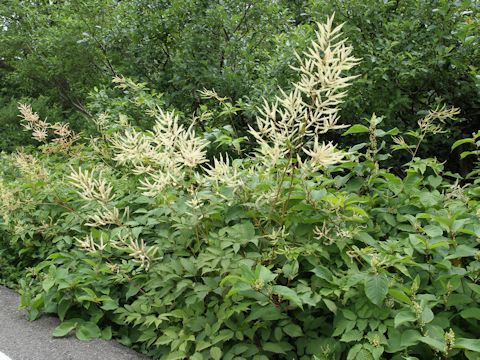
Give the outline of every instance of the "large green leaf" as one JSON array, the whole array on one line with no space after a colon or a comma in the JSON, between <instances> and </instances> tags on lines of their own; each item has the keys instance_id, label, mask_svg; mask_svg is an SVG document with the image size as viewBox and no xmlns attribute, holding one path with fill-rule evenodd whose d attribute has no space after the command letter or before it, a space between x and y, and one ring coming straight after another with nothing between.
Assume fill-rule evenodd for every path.
<instances>
[{"instance_id":1,"label":"large green leaf","mask_svg":"<svg viewBox=\"0 0 480 360\"><path fill-rule=\"evenodd\" d=\"M456 338L453 347L457 349L463 349L473 351L479 353L480 353L480 339Z\"/></svg>"},{"instance_id":2,"label":"large green leaf","mask_svg":"<svg viewBox=\"0 0 480 360\"><path fill-rule=\"evenodd\" d=\"M52 335L55 337L61 337L65 336L70 333L70 332L76 328L78 322L75 320L66 320L59 325L55 328Z\"/></svg>"},{"instance_id":3,"label":"large green leaf","mask_svg":"<svg viewBox=\"0 0 480 360\"><path fill-rule=\"evenodd\" d=\"M76 337L80 340L88 340L100 338L102 334L100 328L95 324L91 322L86 322L79 325L76 331Z\"/></svg>"},{"instance_id":4,"label":"large green leaf","mask_svg":"<svg viewBox=\"0 0 480 360\"><path fill-rule=\"evenodd\" d=\"M342 136L359 133L367 133L369 132L369 128L363 125L359 124L354 124L356 125L351 126L348 130L343 133Z\"/></svg>"},{"instance_id":5,"label":"large green leaf","mask_svg":"<svg viewBox=\"0 0 480 360\"><path fill-rule=\"evenodd\" d=\"M388 277L384 274L375 274L368 277L365 281L365 293L367 297L372 303L376 305L380 305L383 301L388 293L389 283Z\"/></svg>"}]
</instances>

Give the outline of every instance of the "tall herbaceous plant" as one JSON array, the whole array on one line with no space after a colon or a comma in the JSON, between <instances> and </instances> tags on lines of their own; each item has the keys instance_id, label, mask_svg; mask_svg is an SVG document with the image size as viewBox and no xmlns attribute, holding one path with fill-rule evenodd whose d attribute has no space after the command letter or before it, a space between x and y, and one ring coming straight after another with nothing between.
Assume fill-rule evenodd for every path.
<instances>
[{"instance_id":1,"label":"tall herbaceous plant","mask_svg":"<svg viewBox=\"0 0 480 360\"><path fill-rule=\"evenodd\" d=\"M359 62L332 17L319 26L310 48L298 56L298 81L293 83L290 91L281 91L274 102L266 101L248 131L248 139L235 139L232 151L218 153L217 146L202 129L204 119L214 116L205 105L190 118L178 111L160 106L159 95L124 77L113 78L123 106L146 108L145 114L155 125L148 132L132 125L137 122L113 108L95 116L96 136L88 138L71 130L67 125L43 120L27 105L20 105L21 123L42 146L37 150L1 156L0 191L0 277L11 284L19 283L23 304L32 320L44 313L56 313L62 322L53 332L58 338L74 332L79 339L114 338L156 359L477 359L480 353L479 297L480 293L480 194L478 182L445 171L437 160L420 158L419 147L426 137L442 133L443 124L459 114L458 109L440 106L418 121L418 127L400 135L398 128L381 130L382 117L375 115L343 132L345 136L365 135L361 143L344 150L332 141L345 126L340 123L339 109L355 76L350 70ZM393 151L407 151L403 168L387 168ZM216 99L224 106L233 107L212 90L203 90L203 96ZM478 137L457 141L454 147L476 144Z\"/></svg>"}]
</instances>

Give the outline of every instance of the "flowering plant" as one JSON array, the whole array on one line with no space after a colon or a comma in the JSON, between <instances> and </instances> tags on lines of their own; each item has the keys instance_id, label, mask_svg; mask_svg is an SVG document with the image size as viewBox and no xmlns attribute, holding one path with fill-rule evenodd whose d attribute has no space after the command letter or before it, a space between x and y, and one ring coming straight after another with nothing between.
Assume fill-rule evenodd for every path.
<instances>
[{"instance_id":1,"label":"flowering plant","mask_svg":"<svg viewBox=\"0 0 480 360\"><path fill-rule=\"evenodd\" d=\"M458 113L456 109L438 108L419 121L419 129L406 134L418 141L410 145L396 129L380 130L381 117L372 116L367 125L355 124L343 134L369 133L369 141L343 150L323 137L331 130L340 130L339 107L354 76L347 74L358 61L352 55L352 49L341 36L341 26L333 27L333 17L318 26L317 37L308 51L299 58L300 79L289 93L283 91L273 104L266 102L250 132L256 144L255 151L236 158L228 154L211 155L212 143L195 127L198 115L189 119L150 102L147 114L155 122L151 131L138 130L124 114L99 114L96 121L99 134L82 145L68 144L69 158L64 152L35 155L23 154L2 159L18 177L1 176L2 233L27 252L33 247L42 251L28 256L33 265L20 281L23 304L32 320L44 312L57 313L62 322L53 334L62 337L73 331L81 339L113 337L157 359L292 359L390 359L477 358L480 351L479 332L480 254L480 192L476 184L463 186L434 159L419 159L415 150L427 133L440 133L439 122ZM412 155L401 178L384 165L391 155L386 147L388 137L394 137L394 150L406 150ZM44 123L24 106L20 107L24 120L37 138L37 127ZM124 90L137 86L126 78L115 78L115 83ZM214 91L203 93L223 101ZM32 166L24 166L28 157Z\"/></svg>"}]
</instances>

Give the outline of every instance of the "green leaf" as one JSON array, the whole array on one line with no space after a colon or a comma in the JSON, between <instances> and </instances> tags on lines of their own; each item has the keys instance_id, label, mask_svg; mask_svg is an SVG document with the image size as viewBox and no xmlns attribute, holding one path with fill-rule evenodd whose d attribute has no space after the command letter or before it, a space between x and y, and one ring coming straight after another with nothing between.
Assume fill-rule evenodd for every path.
<instances>
[{"instance_id":1,"label":"green leaf","mask_svg":"<svg viewBox=\"0 0 480 360\"><path fill-rule=\"evenodd\" d=\"M105 340L110 340L112 337L112 331L111 326L109 326L102 330L101 334L101 338Z\"/></svg>"},{"instance_id":2,"label":"green leaf","mask_svg":"<svg viewBox=\"0 0 480 360\"><path fill-rule=\"evenodd\" d=\"M369 132L369 128L363 125L359 124L354 124L356 125L351 126L348 130L343 133L342 136L359 133L367 133Z\"/></svg>"},{"instance_id":3,"label":"green leaf","mask_svg":"<svg viewBox=\"0 0 480 360\"><path fill-rule=\"evenodd\" d=\"M353 360L357 359L357 356L359 352L363 349L362 344L355 344L350 350L347 356L347 360Z\"/></svg>"},{"instance_id":4,"label":"green leaf","mask_svg":"<svg viewBox=\"0 0 480 360\"><path fill-rule=\"evenodd\" d=\"M52 335L55 337L63 337L70 333L71 331L75 329L77 325L77 321L73 320L68 320L63 322L55 328Z\"/></svg>"},{"instance_id":5,"label":"green leaf","mask_svg":"<svg viewBox=\"0 0 480 360\"><path fill-rule=\"evenodd\" d=\"M279 295L283 298L292 302L298 306L299 308L303 309L303 305L301 300L300 298L294 290L285 286L277 285L276 285L272 287L272 292L275 294Z\"/></svg>"},{"instance_id":6,"label":"green leaf","mask_svg":"<svg viewBox=\"0 0 480 360\"><path fill-rule=\"evenodd\" d=\"M218 347L212 347L210 350L210 354L213 360L220 360L222 356L222 350Z\"/></svg>"},{"instance_id":7,"label":"green leaf","mask_svg":"<svg viewBox=\"0 0 480 360\"><path fill-rule=\"evenodd\" d=\"M470 283L467 283L467 286L474 292L479 295L480 295L480 285L479 285L472 283L468 282Z\"/></svg>"},{"instance_id":8,"label":"green leaf","mask_svg":"<svg viewBox=\"0 0 480 360\"><path fill-rule=\"evenodd\" d=\"M278 308L271 304L264 306L259 305L253 306L250 315L246 319L247 322L253 321L259 319L266 321L278 320L284 318L285 318L285 314L281 312Z\"/></svg>"},{"instance_id":9,"label":"green leaf","mask_svg":"<svg viewBox=\"0 0 480 360\"><path fill-rule=\"evenodd\" d=\"M465 319L473 319L480 320L480 308L469 308L465 309L460 312L460 316Z\"/></svg>"},{"instance_id":10,"label":"green leaf","mask_svg":"<svg viewBox=\"0 0 480 360\"><path fill-rule=\"evenodd\" d=\"M258 279L262 280L265 284L272 282L277 276L277 274L272 273L269 269L263 266L258 266L256 270L256 274L258 275Z\"/></svg>"},{"instance_id":11,"label":"green leaf","mask_svg":"<svg viewBox=\"0 0 480 360\"><path fill-rule=\"evenodd\" d=\"M354 329L344 333L340 340L340 341L345 342L359 342L363 337L363 332L359 330Z\"/></svg>"},{"instance_id":12,"label":"green leaf","mask_svg":"<svg viewBox=\"0 0 480 360\"><path fill-rule=\"evenodd\" d=\"M414 313L413 315L413 312L409 310L402 310L395 316L394 321L394 327L396 328L407 322L412 322L416 320L416 317Z\"/></svg>"},{"instance_id":13,"label":"green leaf","mask_svg":"<svg viewBox=\"0 0 480 360\"><path fill-rule=\"evenodd\" d=\"M428 337L421 337L419 340L424 343L428 345L435 350L443 352L443 351L445 348L445 343L442 341L441 340L430 337L426 336Z\"/></svg>"},{"instance_id":14,"label":"green leaf","mask_svg":"<svg viewBox=\"0 0 480 360\"><path fill-rule=\"evenodd\" d=\"M475 151L465 151L460 154L460 159L463 159L471 155L477 155L477 152Z\"/></svg>"},{"instance_id":15,"label":"green leaf","mask_svg":"<svg viewBox=\"0 0 480 360\"><path fill-rule=\"evenodd\" d=\"M347 360L374 360L374 358L370 351L364 348L362 344L358 344L353 347L350 350L347 356Z\"/></svg>"},{"instance_id":16,"label":"green leaf","mask_svg":"<svg viewBox=\"0 0 480 360\"><path fill-rule=\"evenodd\" d=\"M108 300L106 300L104 301L102 306L100 307L104 310L116 310L118 307L117 303L112 299Z\"/></svg>"},{"instance_id":17,"label":"green leaf","mask_svg":"<svg viewBox=\"0 0 480 360\"><path fill-rule=\"evenodd\" d=\"M327 268L321 265L317 265L310 271L320 278L329 282L330 282L333 280L333 276L330 270Z\"/></svg>"},{"instance_id":18,"label":"green leaf","mask_svg":"<svg viewBox=\"0 0 480 360\"><path fill-rule=\"evenodd\" d=\"M384 274L376 274L368 277L365 282L365 293L367 297L372 303L376 305L380 305L384 300L388 292L388 288L389 282L388 277Z\"/></svg>"},{"instance_id":19,"label":"green leaf","mask_svg":"<svg viewBox=\"0 0 480 360\"><path fill-rule=\"evenodd\" d=\"M335 303L335 302L332 301L326 298L324 298L323 301L328 309L334 313L335 315L337 311L337 307Z\"/></svg>"},{"instance_id":20,"label":"green leaf","mask_svg":"<svg viewBox=\"0 0 480 360\"><path fill-rule=\"evenodd\" d=\"M453 348L459 349L463 349L473 351L479 353L480 353L480 339L456 338L454 343Z\"/></svg>"},{"instance_id":21,"label":"green leaf","mask_svg":"<svg viewBox=\"0 0 480 360\"><path fill-rule=\"evenodd\" d=\"M63 321L68 310L70 308L71 302L68 300L63 299L63 300L60 301L57 307L57 313L59 317L60 320Z\"/></svg>"},{"instance_id":22,"label":"green leaf","mask_svg":"<svg viewBox=\"0 0 480 360\"><path fill-rule=\"evenodd\" d=\"M42 287L45 292L47 292L53 287L55 283L55 279L53 277L49 276L42 282Z\"/></svg>"},{"instance_id":23,"label":"green leaf","mask_svg":"<svg viewBox=\"0 0 480 360\"><path fill-rule=\"evenodd\" d=\"M91 322L86 322L84 323L83 323L78 327L76 331L76 335L78 339L84 341L99 338L102 336L100 328L95 324Z\"/></svg>"},{"instance_id":24,"label":"green leaf","mask_svg":"<svg viewBox=\"0 0 480 360\"><path fill-rule=\"evenodd\" d=\"M474 139L470 138L465 138L467 139L462 139L455 141L451 147L451 150L453 150L459 146L460 146L466 143L470 143L472 144L474 143Z\"/></svg>"},{"instance_id":25,"label":"green leaf","mask_svg":"<svg viewBox=\"0 0 480 360\"><path fill-rule=\"evenodd\" d=\"M475 256L476 252L476 249L465 245L459 245L453 254L446 257L446 259L453 259L465 257L471 257Z\"/></svg>"},{"instance_id":26,"label":"green leaf","mask_svg":"<svg viewBox=\"0 0 480 360\"><path fill-rule=\"evenodd\" d=\"M434 314L432 310L429 307L425 306L422 311L421 315L421 319L424 323L428 323L432 321L434 318Z\"/></svg>"},{"instance_id":27,"label":"green leaf","mask_svg":"<svg viewBox=\"0 0 480 360\"><path fill-rule=\"evenodd\" d=\"M283 330L288 336L293 337L298 337L303 336L303 332L302 329L299 325L293 324L287 324L283 329Z\"/></svg>"},{"instance_id":28,"label":"green leaf","mask_svg":"<svg viewBox=\"0 0 480 360\"><path fill-rule=\"evenodd\" d=\"M440 226L432 225L426 225L424 228L425 233L432 238L442 236L443 234L443 230Z\"/></svg>"},{"instance_id":29,"label":"green leaf","mask_svg":"<svg viewBox=\"0 0 480 360\"><path fill-rule=\"evenodd\" d=\"M419 331L411 329L409 329L401 333L401 345L403 348L407 348L413 346L415 346L419 342L422 337L421 333Z\"/></svg>"},{"instance_id":30,"label":"green leaf","mask_svg":"<svg viewBox=\"0 0 480 360\"><path fill-rule=\"evenodd\" d=\"M411 304L411 300L410 299L402 290L392 288L388 290L388 294L393 298L402 302L409 304Z\"/></svg>"},{"instance_id":31,"label":"green leaf","mask_svg":"<svg viewBox=\"0 0 480 360\"><path fill-rule=\"evenodd\" d=\"M289 343L285 342L280 342L276 343L268 342L263 345L263 350L266 351L278 354L286 354L286 352L291 350L294 348Z\"/></svg>"}]
</instances>

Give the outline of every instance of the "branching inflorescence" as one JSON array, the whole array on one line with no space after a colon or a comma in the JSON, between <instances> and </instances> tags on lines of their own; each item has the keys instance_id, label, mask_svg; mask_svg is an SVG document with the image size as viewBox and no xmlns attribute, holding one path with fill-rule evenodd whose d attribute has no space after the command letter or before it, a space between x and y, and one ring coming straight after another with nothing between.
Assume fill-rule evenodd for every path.
<instances>
[{"instance_id":1,"label":"branching inflorescence","mask_svg":"<svg viewBox=\"0 0 480 360\"><path fill-rule=\"evenodd\" d=\"M294 86L294 90L289 93L282 92L273 105L266 102L261 110L261 116L257 117L257 129L250 128L250 132L255 138L259 146L258 153L264 162L273 166L283 157L297 155L299 150L303 148L306 155L314 156L313 163L325 165L340 161L341 157L332 143L319 145L318 136L332 130L347 127L338 123L339 119L339 107L346 95L345 89L356 76L344 76L344 73L354 67L360 61L352 56L353 47L346 45L346 39L341 39L341 31L343 24L333 28L333 16L324 24L319 24L316 33L316 38L309 49L303 53L303 57L297 54L300 65L295 69L301 74L301 78ZM314 149L310 151L309 146L313 141ZM321 159L320 154L326 158Z\"/></svg>"},{"instance_id":2,"label":"branching inflorescence","mask_svg":"<svg viewBox=\"0 0 480 360\"><path fill-rule=\"evenodd\" d=\"M70 129L69 125L65 123L50 123L44 120L41 120L38 114L33 111L30 105L23 104L19 104L18 108L21 114L20 114L22 126L27 130L32 131L32 137L36 140L48 144L47 152L65 152L79 139L79 135Z\"/></svg>"}]
</instances>

